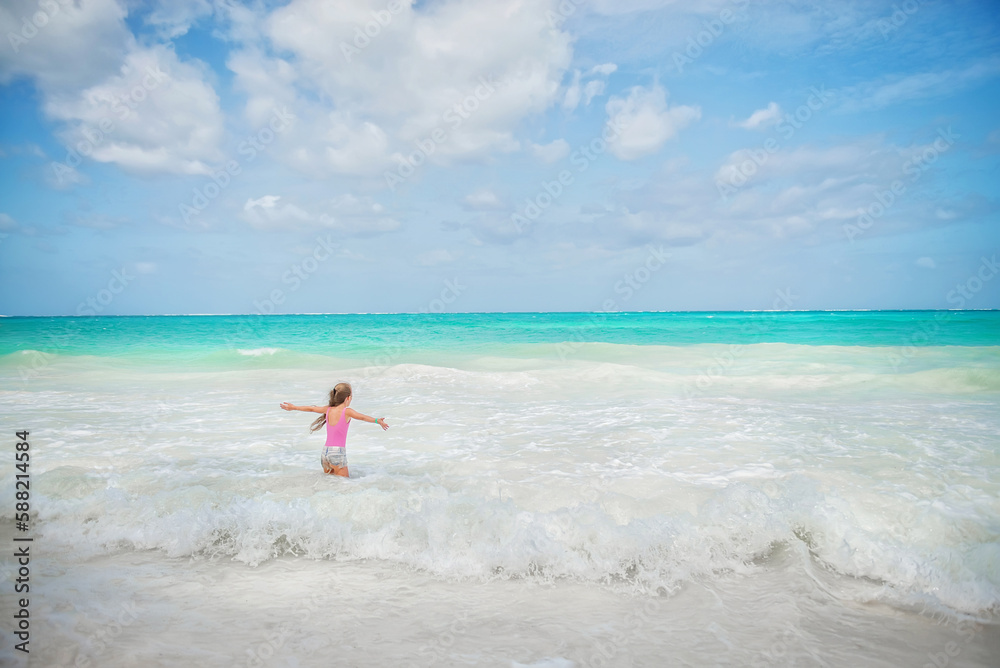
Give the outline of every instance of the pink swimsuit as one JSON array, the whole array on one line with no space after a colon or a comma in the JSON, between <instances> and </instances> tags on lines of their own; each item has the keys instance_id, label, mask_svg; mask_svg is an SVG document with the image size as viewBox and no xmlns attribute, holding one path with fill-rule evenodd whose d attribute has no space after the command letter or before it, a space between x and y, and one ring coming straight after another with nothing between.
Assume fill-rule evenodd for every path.
<instances>
[{"instance_id":1,"label":"pink swimsuit","mask_svg":"<svg viewBox=\"0 0 1000 668\"><path fill-rule=\"evenodd\" d=\"M336 425L331 424L329 417L330 408L327 411L327 437L325 447L335 447L346 448L346 440L349 423L346 418L346 406L342 411L339 421Z\"/></svg>"}]
</instances>

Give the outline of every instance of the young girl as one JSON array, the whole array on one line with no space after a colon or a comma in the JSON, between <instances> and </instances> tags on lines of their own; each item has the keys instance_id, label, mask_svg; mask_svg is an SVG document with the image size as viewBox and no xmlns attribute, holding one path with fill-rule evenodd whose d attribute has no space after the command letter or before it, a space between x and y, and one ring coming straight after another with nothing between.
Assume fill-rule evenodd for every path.
<instances>
[{"instance_id":1,"label":"young girl","mask_svg":"<svg viewBox=\"0 0 1000 668\"><path fill-rule=\"evenodd\" d=\"M348 383L339 383L329 392L329 406L296 406L286 402L279 404L281 408L288 411L293 410L322 413L311 425L311 431L316 431L326 424L327 428L327 437L325 446L321 455L321 463L325 473L346 477L349 477L346 458L346 437L350 419L377 423L386 431L388 426L384 418L374 418L360 413L351 408L352 388Z\"/></svg>"}]
</instances>

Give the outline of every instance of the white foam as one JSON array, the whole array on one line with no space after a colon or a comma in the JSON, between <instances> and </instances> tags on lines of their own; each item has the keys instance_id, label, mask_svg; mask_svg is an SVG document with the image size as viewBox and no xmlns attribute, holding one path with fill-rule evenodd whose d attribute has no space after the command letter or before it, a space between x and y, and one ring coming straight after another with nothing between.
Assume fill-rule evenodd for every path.
<instances>
[{"instance_id":1,"label":"white foam","mask_svg":"<svg viewBox=\"0 0 1000 668\"><path fill-rule=\"evenodd\" d=\"M974 614L1000 606L996 520L1000 507L994 455L1000 415L989 389L995 381L996 347L957 351L962 368L934 367L951 353L930 349L911 374L872 373L870 350L748 345L735 365L695 396L685 397L683 386L726 347L670 348L592 344L568 359L520 357L514 363L498 357L398 363L364 375L365 366L323 365L319 357L288 355L287 369L172 370L80 357L72 375L62 370L32 378L32 401L15 392L0 393L0 410L46 428L31 462L37 527L52 550L70 560L89 555L154 549L171 556L214 555L254 566L290 554L325 560L376 560L452 580L564 579L654 593L737 573L756 578L779 550L804 548L819 571L835 575L831 588L848 598L944 608ZM331 371L354 383L356 409L389 417L388 433L361 422L352 426L348 446L351 480L331 479L320 472L318 454L323 434L308 434L309 416L279 410L279 402L318 403L330 386ZM11 520L12 491L0 491L0 514ZM0 490L14 490L12 466L0 471ZM258 348L240 354L273 356L280 348Z\"/></svg>"},{"instance_id":2,"label":"white foam","mask_svg":"<svg viewBox=\"0 0 1000 668\"><path fill-rule=\"evenodd\" d=\"M242 355L250 356L273 355L283 350L281 348L265 347L264 348L248 349L237 349L237 352Z\"/></svg>"}]
</instances>

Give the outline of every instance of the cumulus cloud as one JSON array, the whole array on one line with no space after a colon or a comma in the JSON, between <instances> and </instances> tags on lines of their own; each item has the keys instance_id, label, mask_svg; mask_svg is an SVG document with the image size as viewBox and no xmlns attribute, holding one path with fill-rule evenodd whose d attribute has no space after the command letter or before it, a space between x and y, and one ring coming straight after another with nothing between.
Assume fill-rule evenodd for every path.
<instances>
[{"instance_id":1,"label":"cumulus cloud","mask_svg":"<svg viewBox=\"0 0 1000 668\"><path fill-rule=\"evenodd\" d=\"M754 111L746 120L735 123L736 127L752 130L767 128L779 122L781 118L781 111L779 105L775 102L770 102L766 108Z\"/></svg>"},{"instance_id":2,"label":"cumulus cloud","mask_svg":"<svg viewBox=\"0 0 1000 668\"><path fill-rule=\"evenodd\" d=\"M612 97L606 105L610 126L622 128L614 141L610 142L609 150L621 160L632 160L657 152L666 141L676 136L677 132L701 117L700 108L689 106L668 106L666 92L658 83L649 88L638 86L632 88L626 98Z\"/></svg>"},{"instance_id":3,"label":"cumulus cloud","mask_svg":"<svg viewBox=\"0 0 1000 668\"><path fill-rule=\"evenodd\" d=\"M114 163L125 169L186 174L211 174L210 164L224 158L219 146L223 135L223 120L216 92L203 79L199 68L178 60L175 53L164 45L132 51L125 55L119 72L78 93L53 95L43 107L48 115L67 124L61 135L67 146L96 161Z\"/></svg>"},{"instance_id":4,"label":"cumulus cloud","mask_svg":"<svg viewBox=\"0 0 1000 668\"><path fill-rule=\"evenodd\" d=\"M248 94L247 118L281 103L293 108L300 120L275 154L302 171L318 177L328 174L379 175L424 144L428 162L443 164L519 149L513 132L523 118L543 111L555 102L572 55L570 35L550 27L545 14L549 3L524 3L517 0L478 3L450 0L418 6L404 0L393 14L381 0L351 0L340 3L334 12L327 1L294 0L261 18L259 40L244 36L243 49L227 63L236 75L236 85ZM361 28L374 21L373 12L383 12L366 35Z\"/></svg>"},{"instance_id":5,"label":"cumulus cloud","mask_svg":"<svg viewBox=\"0 0 1000 668\"><path fill-rule=\"evenodd\" d=\"M0 34L4 34L5 47L0 50L0 82L5 84L20 76L32 78L46 91L78 90L95 84L116 70L125 54L135 43L124 22L127 11L117 0L89 0L77 3L57 2L58 12L49 7L42 9L37 0L12 0L0 6ZM48 22L34 32L23 31L22 18L33 16L40 11L48 16Z\"/></svg>"},{"instance_id":6,"label":"cumulus cloud","mask_svg":"<svg viewBox=\"0 0 1000 668\"><path fill-rule=\"evenodd\" d=\"M921 257L916 260L916 265L919 267L929 269L935 269L936 265L935 261L929 257Z\"/></svg>"},{"instance_id":7,"label":"cumulus cloud","mask_svg":"<svg viewBox=\"0 0 1000 668\"><path fill-rule=\"evenodd\" d=\"M57 134L71 151L97 161L111 163L132 171L209 174L209 162L219 160L223 121L217 95L206 81L206 71L193 62L182 62L171 48L163 45L139 45L125 23L126 7L115 0L91 0L79 3L58 3L49 20L31 39L0 55L0 84L19 76L32 78L40 90L45 114L62 125ZM21 32L20 17L38 12L39 4L15 1L0 9L0 32ZM63 171L62 185L81 181L71 166Z\"/></svg>"}]
</instances>

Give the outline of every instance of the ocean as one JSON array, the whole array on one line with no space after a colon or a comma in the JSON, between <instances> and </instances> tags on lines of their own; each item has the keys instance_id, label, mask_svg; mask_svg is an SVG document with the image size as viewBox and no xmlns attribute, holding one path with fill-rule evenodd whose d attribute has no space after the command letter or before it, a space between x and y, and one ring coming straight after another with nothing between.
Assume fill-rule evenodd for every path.
<instances>
[{"instance_id":1,"label":"ocean","mask_svg":"<svg viewBox=\"0 0 1000 668\"><path fill-rule=\"evenodd\" d=\"M414 314L0 318L0 372L6 460L2 473L4 635L16 605L14 537L30 537L31 666L482 666L566 668L596 666L997 666L1000 638L1000 311L836 311L820 312ZM355 410L388 419L389 431L355 420L348 434L349 479L323 475L319 460L324 434L308 432L313 414L281 411L279 403L320 404L340 380L353 384ZM25 430L30 444L30 522L26 533L15 529L15 432ZM5 639L0 661L28 665Z\"/></svg>"}]
</instances>

